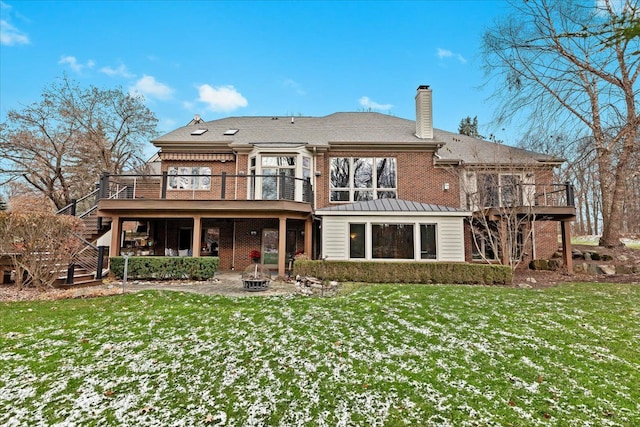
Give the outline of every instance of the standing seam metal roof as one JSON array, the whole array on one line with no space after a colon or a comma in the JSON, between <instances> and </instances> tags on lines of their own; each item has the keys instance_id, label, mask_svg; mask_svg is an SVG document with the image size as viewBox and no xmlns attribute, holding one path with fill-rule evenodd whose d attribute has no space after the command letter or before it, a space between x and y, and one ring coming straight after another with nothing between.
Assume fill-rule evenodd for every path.
<instances>
[{"instance_id":1,"label":"standing seam metal roof","mask_svg":"<svg viewBox=\"0 0 640 427\"><path fill-rule=\"evenodd\" d=\"M364 201L329 207L330 208L319 209L319 211L348 212L437 212L467 212L462 209L434 204L422 203L399 199L376 199L372 200Z\"/></svg>"}]
</instances>

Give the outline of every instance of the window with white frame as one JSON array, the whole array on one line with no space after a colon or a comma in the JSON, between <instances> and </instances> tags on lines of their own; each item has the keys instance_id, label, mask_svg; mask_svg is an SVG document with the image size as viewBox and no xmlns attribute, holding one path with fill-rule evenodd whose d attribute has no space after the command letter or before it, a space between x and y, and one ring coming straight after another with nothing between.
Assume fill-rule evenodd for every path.
<instances>
[{"instance_id":1,"label":"window with white frame","mask_svg":"<svg viewBox=\"0 0 640 427\"><path fill-rule=\"evenodd\" d=\"M430 259L434 260L437 259L436 232L436 224L420 224L420 259Z\"/></svg>"},{"instance_id":2,"label":"window with white frame","mask_svg":"<svg viewBox=\"0 0 640 427\"><path fill-rule=\"evenodd\" d=\"M168 167L168 189L175 190L209 190L211 187L211 169L208 167L192 167L183 166L179 167Z\"/></svg>"},{"instance_id":3,"label":"window with white frame","mask_svg":"<svg viewBox=\"0 0 640 427\"><path fill-rule=\"evenodd\" d=\"M330 159L330 202L353 202L397 197L397 171L395 158L357 158L338 157Z\"/></svg>"},{"instance_id":4,"label":"window with white frame","mask_svg":"<svg viewBox=\"0 0 640 427\"><path fill-rule=\"evenodd\" d=\"M362 259L366 257L366 224L359 223L350 224L349 232L349 242L350 240L349 248L350 252L349 253L350 258L355 259Z\"/></svg>"},{"instance_id":5,"label":"window with white frame","mask_svg":"<svg viewBox=\"0 0 640 427\"><path fill-rule=\"evenodd\" d=\"M259 198L269 200L276 200L280 199L293 200L295 199L296 186L297 182L296 178L297 155L270 155L265 154L257 156L250 157L250 175L252 176L250 190L250 196L252 199ZM310 170L307 165L306 171L306 175L310 177ZM307 160L306 164L310 166L310 158L303 158ZM306 169L303 166L303 175Z\"/></svg>"},{"instance_id":6,"label":"window with white frame","mask_svg":"<svg viewBox=\"0 0 640 427\"><path fill-rule=\"evenodd\" d=\"M372 259L414 259L414 228L412 224L371 224Z\"/></svg>"},{"instance_id":7,"label":"window with white frame","mask_svg":"<svg viewBox=\"0 0 640 427\"><path fill-rule=\"evenodd\" d=\"M363 259L368 258L377 259L438 260L437 245L437 225L432 223L349 223L349 259ZM413 244L417 241L417 246Z\"/></svg>"}]
</instances>

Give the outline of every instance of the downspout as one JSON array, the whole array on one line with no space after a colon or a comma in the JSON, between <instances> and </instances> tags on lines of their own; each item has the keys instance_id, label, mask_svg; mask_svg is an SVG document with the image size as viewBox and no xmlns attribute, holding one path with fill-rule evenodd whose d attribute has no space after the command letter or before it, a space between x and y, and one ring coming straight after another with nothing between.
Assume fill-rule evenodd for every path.
<instances>
[{"instance_id":1,"label":"downspout","mask_svg":"<svg viewBox=\"0 0 640 427\"><path fill-rule=\"evenodd\" d=\"M314 210L317 205L317 181L318 177L316 176L317 166L316 160L317 152L317 147L313 146L313 167L312 171L310 171L311 176L313 176L313 182L312 186L313 192L313 206Z\"/></svg>"}]
</instances>

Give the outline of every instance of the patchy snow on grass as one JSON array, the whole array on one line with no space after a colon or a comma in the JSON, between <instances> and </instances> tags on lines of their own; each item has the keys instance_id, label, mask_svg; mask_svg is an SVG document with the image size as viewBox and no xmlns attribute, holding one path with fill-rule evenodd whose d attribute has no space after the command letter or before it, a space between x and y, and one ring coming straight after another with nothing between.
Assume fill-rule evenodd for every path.
<instances>
[{"instance_id":1,"label":"patchy snow on grass","mask_svg":"<svg viewBox=\"0 0 640 427\"><path fill-rule=\"evenodd\" d=\"M516 425L640 425L640 360L636 349L640 347L640 288L621 285L561 287L541 291L460 286L379 286L363 287L353 294L328 300L290 297L250 298L208 297L186 293L152 292L87 301L66 301L33 306L20 303L3 305L0 318L0 425L98 425L355 426L411 425L435 426Z\"/></svg>"}]
</instances>

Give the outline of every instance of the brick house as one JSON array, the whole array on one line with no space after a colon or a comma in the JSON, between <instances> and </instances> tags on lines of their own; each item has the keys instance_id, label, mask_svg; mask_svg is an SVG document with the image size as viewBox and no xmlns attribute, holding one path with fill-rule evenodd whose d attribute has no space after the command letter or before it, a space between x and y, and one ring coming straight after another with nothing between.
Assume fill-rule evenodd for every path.
<instances>
[{"instance_id":1,"label":"brick house","mask_svg":"<svg viewBox=\"0 0 640 427\"><path fill-rule=\"evenodd\" d=\"M295 254L304 253L310 257L340 260L470 261L500 257L473 237L474 218L488 218L499 227L502 220L501 205L522 206L520 218L526 218L524 229L536 238L521 243L528 257L546 258L558 249L558 222L568 246L568 224L576 213L568 198L552 197L553 169L563 163L560 159L432 128L432 94L428 86L419 86L416 96L416 121L370 112L336 113L323 117L232 117L206 122L197 115L190 123L152 141L159 151L153 174L102 177L98 216L112 224L109 240L111 254L219 256L221 270L242 269L252 262L251 253L259 252L259 260L283 276Z\"/></svg>"}]
</instances>

